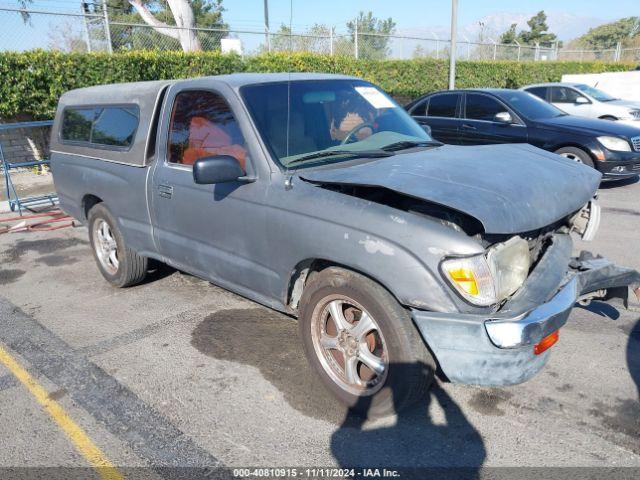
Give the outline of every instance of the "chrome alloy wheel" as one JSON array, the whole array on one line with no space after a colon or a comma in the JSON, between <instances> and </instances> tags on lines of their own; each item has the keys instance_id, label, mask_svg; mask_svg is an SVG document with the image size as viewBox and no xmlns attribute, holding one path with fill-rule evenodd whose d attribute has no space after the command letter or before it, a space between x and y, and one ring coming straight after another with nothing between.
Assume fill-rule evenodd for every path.
<instances>
[{"instance_id":1,"label":"chrome alloy wheel","mask_svg":"<svg viewBox=\"0 0 640 480\"><path fill-rule=\"evenodd\" d=\"M560 155L566 158L581 164L583 163L582 159L578 156L574 154L569 152L564 152L566 153L560 153Z\"/></svg>"},{"instance_id":2,"label":"chrome alloy wheel","mask_svg":"<svg viewBox=\"0 0 640 480\"><path fill-rule=\"evenodd\" d=\"M316 305L311 322L312 340L315 352L323 368L332 380L344 390L352 394L360 396L373 394L381 388L387 376L389 365L387 346L377 323L362 306L350 298L340 295L329 295Z\"/></svg>"},{"instance_id":3,"label":"chrome alloy wheel","mask_svg":"<svg viewBox=\"0 0 640 480\"><path fill-rule=\"evenodd\" d=\"M97 256L102 266L109 274L114 275L117 273L119 266L117 243L113 235L109 224L104 220L101 219L95 222L93 231L94 247Z\"/></svg>"}]
</instances>

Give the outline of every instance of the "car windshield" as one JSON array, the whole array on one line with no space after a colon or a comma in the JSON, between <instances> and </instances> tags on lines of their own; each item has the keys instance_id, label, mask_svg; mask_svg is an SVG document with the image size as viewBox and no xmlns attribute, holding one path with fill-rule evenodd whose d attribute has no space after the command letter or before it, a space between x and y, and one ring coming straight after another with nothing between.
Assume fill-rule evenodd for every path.
<instances>
[{"instance_id":1,"label":"car windshield","mask_svg":"<svg viewBox=\"0 0 640 480\"><path fill-rule=\"evenodd\" d=\"M300 80L249 85L241 87L241 94L259 132L274 158L285 168L307 166L343 161L357 157L374 158L391 155L397 150L436 143L400 106L378 88L364 81L353 79L338 79L333 80Z\"/></svg>"},{"instance_id":2,"label":"car windshield","mask_svg":"<svg viewBox=\"0 0 640 480\"><path fill-rule=\"evenodd\" d=\"M536 96L528 92L515 90L504 90L496 92L496 95L504 101L519 114L526 118L533 120L539 120L558 117L566 115L566 113Z\"/></svg>"},{"instance_id":3,"label":"car windshield","mask_svg":"<svg viewBox=\"0 0 640 480\"><path fill-rule=\"evenodd\" d=\"M597 100L603 102L607 102L611 101L616 100L616 98L602 91L584 84L575 85L575 88L587 94Z\"/></svg>"}]
</instances>

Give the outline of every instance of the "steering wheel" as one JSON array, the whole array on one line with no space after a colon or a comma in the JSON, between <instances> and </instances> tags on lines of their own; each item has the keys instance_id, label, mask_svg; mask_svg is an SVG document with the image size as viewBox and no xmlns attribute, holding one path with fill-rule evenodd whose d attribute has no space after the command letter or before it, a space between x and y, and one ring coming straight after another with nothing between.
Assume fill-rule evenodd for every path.
<instances>
[{"instance_id":1,"label":"steering wheel","mask_svg":"<svg viewBox=\"0 0 640 480\"><path fill-rule=\"evenodd\" d=\"M358 125L348 132L347 134L340 144L340 145L344 145L348 143L350 143L351 137L353 137L356 133L365 128L370 128L373 133L374 128L373 124L369 122L365 122Z\"/></svg>"}]
</instances>

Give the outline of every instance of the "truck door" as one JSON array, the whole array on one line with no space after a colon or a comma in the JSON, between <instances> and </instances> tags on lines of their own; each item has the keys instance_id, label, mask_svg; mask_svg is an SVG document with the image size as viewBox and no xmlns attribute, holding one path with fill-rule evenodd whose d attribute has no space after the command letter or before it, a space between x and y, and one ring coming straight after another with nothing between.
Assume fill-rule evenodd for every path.
<instances>
[{"instance_id":1,"label":"truck door","mask_svg":"<svg viewBox=\"0 0 640 480\"><path fill-rule=\"evenodd\" d=\"M267 181L249 177L255 172L243 134L233 110L223 95L215 90L189 88L183 83L169 89L163 110L158 149L149 192L154 235L158 250L168 263L186 271L208 279L220 285L238 288L246 287L259 292L271 273L252 259L259 258L258 250L265 242L260 232L265 232L265 216L260 207L266 194ZM245 179L212 185L198 185L193 180L192 165L199 158L216 155L228 155L235 158L248 175Z\"/></svg>"}]
</instances>

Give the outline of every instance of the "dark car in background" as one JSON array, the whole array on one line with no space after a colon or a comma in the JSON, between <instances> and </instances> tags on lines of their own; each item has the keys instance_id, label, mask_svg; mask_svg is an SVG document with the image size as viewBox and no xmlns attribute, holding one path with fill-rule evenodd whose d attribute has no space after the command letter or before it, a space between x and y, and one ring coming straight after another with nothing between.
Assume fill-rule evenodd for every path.
<instances>
[{"instance_id":1,"label":"dark car in background","mask_svg":"<svg viewBox=\"0 0 640 480\"><path fill-rule=\"evenodd\" d=\"M508 89L468 89L438 92L426 95L408 104L405 108L420 124L430 127L434 138L447 144L472 145L510 143L528 143L593 167L602 173L605 180L628 178L640 174L640 129L626 125L603 120L578 117L569 115L554 106L527 92Z\"/></svg>"}]
</instances>

